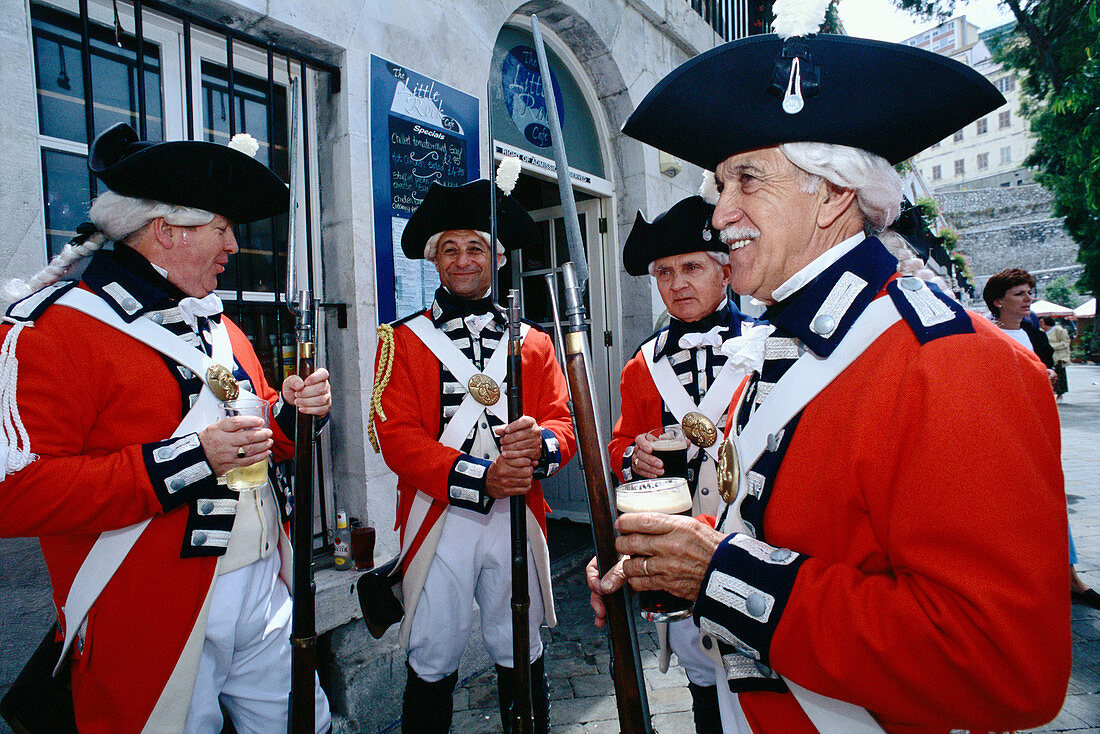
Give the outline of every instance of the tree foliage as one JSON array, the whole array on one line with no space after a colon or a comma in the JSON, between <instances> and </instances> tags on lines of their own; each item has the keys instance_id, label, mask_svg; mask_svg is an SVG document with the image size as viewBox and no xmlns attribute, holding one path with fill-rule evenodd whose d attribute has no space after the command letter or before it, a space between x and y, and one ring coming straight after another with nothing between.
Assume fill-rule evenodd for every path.
<instances>
[{"instance_id":1,"label":"tree foliage","mask_svg":"<svg viewBox=\"0 0 1100 734\"><path fill-rule=\"evenodd\" d=\"M1064 276L1059 276L1049 282L1043 289L1043 298L1048 301L1071 308L1077 307L1077 299L1072 290L1069 284Z\"/></svg>"},{"instance_id":2,"label":"tree foliage","mask_svg":"<svg viewBox=\"0 0 1100 734\"><path fill-rule=\"evenodd\" d=\"M1017 71L1021 93L1021 113L1029 120L1036 147L1025 163L1036 170L1036 180L1054 194L1053 209L1079 247L1078 260L1086 267L1077 288L1078 292L1100 294L1100 19L1100 0L1001 0L1017 20L1014 28L993 43L994 56L1003 66ZM919 16L945 18L953 13L956 0L892 0L896 6Z\"/></svg>"}]
</instances>

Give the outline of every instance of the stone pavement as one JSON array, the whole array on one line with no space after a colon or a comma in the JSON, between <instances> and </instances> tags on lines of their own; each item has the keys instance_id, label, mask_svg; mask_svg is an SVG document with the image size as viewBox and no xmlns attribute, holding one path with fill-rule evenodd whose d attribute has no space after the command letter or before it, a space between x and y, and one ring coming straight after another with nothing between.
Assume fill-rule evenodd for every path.
<instances>
[{"instance_id":1,"label":"stone pavement","mask_svg":"<svg viewBox=\"0 0 1100 734\"><path fill-rule=\"evenodd\" d=\"M599 734L618 731L612 681L608 673L608 646L604 632L594 629L582 572L591 552L581 551L556 561L555 595L558 607L559 627L543 631L550 685L552 733L559 734ZM1070 389L1059 409L1062 423L1063 463L1071 526L1079 555L1078 574L1089 584L1100 590L1100 452L1096 436L1100 429L1100 365L1071 365L1068 369ZM1074 663L1065 705L1058 717L1046 726L1031 731L1100 734L1100 611L1074 604L1072 614ZM638 627L650 709L655 730L662 734L693 734L690 697L682 670L674 664L664 676L656 668L656 640L652 625L640 621ZM452 733L477 734L501 731L495 687L495 673L491 666L461 678Z\"/></svg>"}]
</instances>

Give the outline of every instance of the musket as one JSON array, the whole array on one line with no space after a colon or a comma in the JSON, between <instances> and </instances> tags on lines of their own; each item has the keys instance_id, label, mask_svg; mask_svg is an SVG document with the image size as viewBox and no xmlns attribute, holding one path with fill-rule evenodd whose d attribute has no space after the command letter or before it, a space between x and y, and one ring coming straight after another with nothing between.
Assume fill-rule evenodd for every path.
<instances>
[{"instance_id":1,"label":"musket","mask_svg":"<svg viewBox=\"0 0 1100 734\"><path fill-rule=\"evenodd\" d=\"M512 591L511 602L513 635L514 689L511 731L517 734L530 734L533 729L533 716L531 682L529 614L528 559L527 552L526 495L513 495L510 500L511 550L511 573ZM517 289L510 289L508 300L508 362L507 379L508 420L511 424L523 416L522 382L522 345L520 309Z\"/></svg>"},{"instance_id":2,"label":"musket","mask_svg":"<svg viewBox=\"0 0 1100 734\"><path fill-rule=\"evenodd\" d=\"M610 471L605 441L597 417L599 413L591 374L587 366L591 363L582 294L588 271L557 108L552 79L537 17L532 14L532 30L543 86L569 250L581 279L574 273L574 263L565 263L562 269L565 288L565 302L568 325L564 340L567 379L570 387L579 450L582 460L598 565L601 576L609 572L618 560L613 522ZM626 585L620 591L603 596L611 641L612 667L620 731L629 734L648 734L651 730L642 669L638 650L634 617L631 613Z\"/></svg>"},{"instance_id":3,"label":"musket","mask_svg":"<svg viewBox=\"0 0 1100 734\"><path fill-rule=\"evenodd\" d=\"M313 531L313 457L314 417L299 411L296 416L294 473L293 544L293 602L291 640L292 656L288 727L289 734L313 734L315 730L315 674L316 666L315 595L312 555ZM289 308L296 317L296 374L304 380L314 372L314 302L309 286L308 271L302 270L305 277L299 278L300 256L296 235L297 218L299 87L299 78L293 77L290 85L291 107L290 134L288 146L290 173L290 201L287 253L288 270L286 295Z\"/></svg>"}]
</instances>

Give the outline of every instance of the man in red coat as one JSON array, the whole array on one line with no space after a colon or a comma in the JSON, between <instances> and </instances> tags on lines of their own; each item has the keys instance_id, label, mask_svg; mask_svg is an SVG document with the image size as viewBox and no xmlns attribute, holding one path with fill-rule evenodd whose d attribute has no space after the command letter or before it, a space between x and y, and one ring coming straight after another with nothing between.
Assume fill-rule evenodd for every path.
<instances>
[{"instance_id":1,"label":"man in red coat","mask_svg":"<svg viewBox=\"0 0 1100 734\"><path fill-rule=\"evenodd\" d=\"M323 418L331 405L327 371L320 369L307 381L288 377L279 393L269 386L247 337L224 315L213 291L229 257L238 250L232 226L286 211L287 188L272 172L238 148L202 142L145 143L124 123L104 131L90 146L89 167L108 189L92 204L90 225L32 284L40 289L9 307L3 337L5 427L0 488L0 535L39 537L50 575L60 631L68 645L76 724L81 732L208 732L221 730L223 705L239 731L278 731L285 728L290 680L290 544L284 528L290 509L288 498L271 483L238 492L219 481L229 470L292 456L294 408ZM254 394L272 406L270 428L259 418L224 418L220 403L235 391L242 397ZM80 258L107 240L115 240L114 249L96 251L79 284L55 280ZM324 692L315 686L317 731L326 731L330 718Z\"/></svg>"},{"instance_id":2,"label":"man in red coat","mask_svg":"<svg viewBox=\"0 0 1100 734\"><path fill-rule=\"evenodd\" d=\"M737 495L715 529L687 518L638 513L620 518L618 550L633 557L602 581L589 575L593 590L612 589L626 577L635 589L661 588L693 600L703 648L729 685L718 687L725 731L762 733L1000 731L1038 726L1054 718L1062 705L1070 670L1069 602L1065 593L1067 538L1057 410L1041 363L985 321L917 278L897 278L896 261L873 235L896 218L903 189L893 166L1003 104L1003 97L979 74L944 57L903 46L818 34L778 13L775 35L738 40L691 60L659 83L624 126L624 132L716 173L714 224L730 248L734 290L765 302L770 333L761 346L728 344L728 351L756 364L753 379L732 404L730 441L740 460Z\"/></svg>"},{"instance_id":3,"label":"man in red coat","mask_svg":"<svg viewBox=\"0 0 1100 734\"><path fill-rule=\"evenodd\" d=\"M748 320L726 296L731 273L728 248L709 224L714 208L697 195L680 201L649 224L639 212L623 251L624 268L633 276L652 275L670 317L669 325L648 338L624 367L620 379L622 408L609 445L610 465L621 482L664 476L667 468L654 453L652 442L663 426L683 423L688 441L686 476L693 500L693 515L716 515L720 502L716 471L717 435L723 432L731 396L744 377L744 370L729 362L721 347L726 340L740 335L743 321ZM699 628L689 619L670 621L659 634L667 634L667 643L662 645L661 670L667 669L669 647L687 674L697 733L708 734L720 731L713 664L698 649ZM709 431L692 430L691 424L709 425Z\"/></svg>"},{"instance_id":4,"label":"man in red coat","mask_svg":"<svg viewBox=\"0 0 1100 734\"><path fill-rule=\"evenodd\" d=\"M537 243L538 231L527 213L510 197L498 196L498 244L489 246L489 181L480 180L456 188L433 185L403 231L402 246L407 257L433 261L442 282L431 308L380 330L379 361L392 356L392 367L376 380L374 403L379 409L374 424L383 457L398 478L397 526L401 529L404 610L399 642L408 649L408 680L404 694L403 731L413 734L449 731L457 670L472 624L472 602L477 601L485 647L497 666L502 726L510 730L513 687L509 502L501 501L520 494L526 497L529 546L530 652L535 732L548 730L548 703L539 626L556 624L550 582L545 518L548 508L537 480L555 473L571 458L575 448L564 377L557 363L549 337L537 327L523 324L522 367L523 418L508 423L504 386L507 353L506 318L490 297L492 269L504 263L503 251Z\"/></svg>"}]
</instances>

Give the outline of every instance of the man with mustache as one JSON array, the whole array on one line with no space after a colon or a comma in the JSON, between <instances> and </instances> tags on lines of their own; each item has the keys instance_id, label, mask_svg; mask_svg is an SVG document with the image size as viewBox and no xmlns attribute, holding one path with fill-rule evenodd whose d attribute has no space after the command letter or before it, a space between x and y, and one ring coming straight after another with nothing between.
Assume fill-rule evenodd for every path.
<instances>
[{"instance_id":1,"label":"man with mustache","mask_svg":"<svg viewBox=\"0 0 1100 734\"><path fill-rule=\"evenodd\" d=\"M528 213L511 197L498 195L498 244L490 246L490 183L482 179L456 188L433 184L402 234L402 249L408 258L433 261L442 283L430 308L400 321L395 328L380 327L379 361L392 355L392 367L375 379L375 428L384 459L398 477L398 525L401 529L404 612L399 640L408 653L402 724L408 734L445 734L450 728L457 670L471 628L473 602L478 601L484 645L496 665L503 731L510 731L514 695L511 598L509 496L525 495L529 533L530 652L535 732L548 730L548 699L539 626L556 624L549 574L549 558L545 536L547 507L538 480L554 474L573 456L575 445L564 380L547 333L525 323L522 356L523 417L507 424L504 380L508 345L505 313L490 297L492 269L505 263L504 250L537 244L538 232Z\"/></svg>"},{"instance_id":2,"label":"man with mustache","mask_svg":"<svg viewBox=\"0 0 1100 734\"><path fill-rule=\"evenodd\" d=\"M602 580L589 575L590 588L605 592L628 580L635 589L663 589L694 601L702 648L716 662L724 730L757 733L999 731L1037 726L1053 718L1061 707L1070 670L1069 605L1064 593L1067 541L1057 412L1042 364L988 323L917 278L898 278L895 260L874 236L897 216L903 190L895 165L1005 102L981 75L944 57L902 46L816 33L817 24L792 21L792 3L776 3L776 34L743 38L690 60L659 83L624 125L625 133L715 172L713 223L730 246L733 290L764 302L771 333L756 354L753 379L731 405L731 443L740 458L739 494L719 519L718 529L684 517L632 514L618 520L618 550L631 557Z\"/></svg>"},{"instance_id":3,"label":"man with mustache","mask_svg":"<svg viewBox=\"0 0 1100 734\"><path fill-rule=\"evenodd\" d=\"M650 224L639 213L622 252L625 270L633 276L652 275L670 316L670 325L647 339L623 369L621 377L622 412L614 428L609 450L611 466L621 482L663 476L666 468L653 452L652 442L663 425L679 424L692 414L703 415L713 430L720 431L724 427L731 396L745 373L729 363L720 348L726 339L738 336L746 319L726 296L730 273L728 249L710 223L714 208L697 195L680 201ZM697 647L699 629L690 619L668 622L667 643L688 675L697 732L721 732L713 666ZM716 515L720 502L716 472L717 433L705 436L689 429L688 483L693 499L693 515Z\"/></svg>"}]
</instances>

